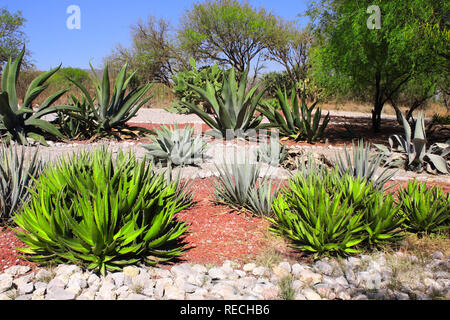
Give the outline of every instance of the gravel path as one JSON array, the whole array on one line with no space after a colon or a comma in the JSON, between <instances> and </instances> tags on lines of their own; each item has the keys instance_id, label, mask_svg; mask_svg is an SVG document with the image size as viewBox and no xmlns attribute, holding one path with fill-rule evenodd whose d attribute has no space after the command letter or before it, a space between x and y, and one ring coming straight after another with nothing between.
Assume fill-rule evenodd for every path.
<instances>
[{"instance_id":1,"label":"gravel path","mask_svg":"<svg viewBox=\"0 0 450 320\"><path fill-rule=\"evenodd\" d=\"M130 122L135 123L159 124L163 123L168 124L183 124L187 123L200 124L204 122L197 115L193 114L188 114L186 115L171 113L163 109L153 109L143 108L138 111L137 115L131 119ZM365 118L371 118L371 114L365 113L332 110L328 111L326 110L322 110L322 114L330 113L330 116L335 116ZM397 118L394 116L385 114L381 114L383 119L395 120ZM48 121L51 121L54 119L55 115L48 115L42 118ZM268 122L265 118L263 122Z\"/></svg>"},{"instance_id":2,"label":"gravel path","mask_svg":"<svg viewBox=\"0 0 450 320\"><path fill-rule=\"evenodd\" d=\"M183 115L171 113L162 109L146 109L142 108L144 109L140 109L136 116L129 121L135 123L139 123L162 124L160 123L169 124L192 123L198 123L200 124L204 122L197 115L193 114Z\"/></svg>"},{"instance_id":3,"label":"gravel path","mask_svg":"<svg viewBox=\"0 0 450 320\"><path fill-rule=\"evenodd\" d=\"M146 123L155 124L164 123L168 124L187 123L204 123L198 116L194 114L182 115L171 113L162 109L140 109L136 116L129 122L138 123ZM360 118L371 118L371 114L365 113L332 110L328 111L326 110L322 110L322 114L330 113L330 116L357 117ZM383 114L382 117L383 119L396 120L396 117L391 115ZM268 119L264 119L266 123Z\"/></svg>"},{"instance_id":4,"label":"gravel path","mask_svg":"<svg viewBox=\"0 0 450 320\"><path fill-rule=\"evenodd\" d=\"M185 179L207 178L219 174L216 165L220 166L234 162L234 155L238 155L237 161L245 161L247 158L249 162L256 161L255 152L258 147L257 143L245 142L240 143L232 142L225 142L222 140L215 140L211 138L206 138L208 142L208 149L196 166L190 166L182 168L174 168L174 175L181 171L181 177ZM142 147L143 143L136 141L131 142L98 142L89 144L69 143L57 143L49 142L51 147L39 147L39 153L42 160L49 161L55 161L61 157L67 157L72 155L81 151L92 151L101 147L106 147L116 155L119 151L126 153L132 150L138 159L143 159L147 154L147 150ZM392 180L399 181L407 181L413 179L435 183L441 183L450 185L450 177L447 175L433 175L425 173L420 174L410 171L390 169L397 172ZM334 162L336 154L344 152L344 147L326 146L298 146L295 148L301 150L305 155L311 151L316 155L322 155L331 162ZM270 166L266 164L262 164L261 175L267 175L277 179L287 179L292 171L279 167ZM36 147L25 147L27 159L31 157Z\"/></svg>"}]
</instances>

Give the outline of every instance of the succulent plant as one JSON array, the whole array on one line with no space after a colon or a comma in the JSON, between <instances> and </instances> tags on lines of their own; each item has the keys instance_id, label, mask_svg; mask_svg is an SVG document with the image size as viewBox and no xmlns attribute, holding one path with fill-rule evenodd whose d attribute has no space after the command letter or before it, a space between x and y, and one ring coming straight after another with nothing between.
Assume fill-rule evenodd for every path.
<instances>
[{"instance_id":1,"label":"succulent plant","mask_svg":"<svg viewBox=\"0 0 450 320\"><path fill-rule=\"evenodd\" d=\"M266 102L263 103L262 108L257 109L269 119L269 124L261 125L261 128L274 128L278 129L281 135L288 138L296 140L306 139L309 143L314 143L318 138L322 137L330 119L329 114L326 115L321 124L320 123L322 116L321 108L317 108L313 116L312 113L316 108L317 102L313 103L310 107L307 106L304 94L300 104L294 85L291 91L290 99L289 100L286 91L282 92L280 88L276 89L277 97L282 113L276 108Z\"/></svg>"},{"instance_id":2,"label":"succulent plant","mask_svg":"<svg viewBox=\"0 0 450 320\"><path fill-rule=\"evenodd\" d=\"M187 126L181 129L177 125L172 128L162 125L160 129L155 130L157 136L152 136L150 137L154 144L141 145L149 151L149 156L156 162L160 162L170 166L177 166L196 165L203 159L203 155L206 151L208 146L206 142L199 136L194 138L194 127Z\"/></svg>"},{"instance_id":3,"label":"succulent plant","mask_svg":"<svg viewBox=\"0 0 450 320\"><path fill-rule=\"evenodd\" d=\"M270 138L269 143L265 141L259 144L258 148L255 150L256 156L257 161L263 162L273 166L278 166L282 162L286 160L287 156L286 146L282 144L276 138Z\"/></svg>"},{"instance_id":4,"label":"succulent plant","mask_svg":"<svg viewBox=\"0 0 450 320\"><path fill-rule=\"evenodd\" d=\"M308 143L313 144L317 140L322 137L327 126L330 120L329 112L325 117L320 125L320 123L322 116L322 112L320 107L316 109L313 117L312 113L315 108L317 102L307 108L306 102L306 98L302 97L302 114L303 136L307 141Z\"/></svg>"},{"instance_id":5,"label":"succulent plant","mask_svg":"<svg viewBox=\"0 0 450 320\"><path fill-rule=\"evenodd\" d=\"M61 131L64 136L70 139L89 139L95 129L94 125L95 123L95 119L94 115L87 102L85 97L79 99L72 94L71 99L70 105L76 107L76 111L58 111L56 119L52 123L58 126L59 130Z\"/></svg>"},{"instance_id":6,"label":"succulent plant","mask_svg":"<svg viewBox=\"0 0 450 320\"><path fill-rule=\"evenodd\" d=\"M38 149L32 154L26 154L25 149L21 146L19 151L17 146L8 146L2 143L0 147L0 220L7 223L11 222L14 213L22 207L22 204L28 200L30 196L29 190L32 186L35 180L39 175L43 168L43 164L38 155Z\"/></svg>"},{"instance_id":7,"label":"succulent plant","mask_svg":"<svg viewBox=\"0 0 450 320\"><path fill-rule=\"evenodd\" d=\"M441 187L435 186L430 188L424 183L420 183L416 181L409 182L407 186L400 189L398 193L398 206L400 207L405 219L405 226L410 231L420 233L430 233L442 231L446 231L450 229L450 193L445 194Z\"/></svg>"},{"instance_id":8,"label":"succulent plant","mask_svg":"<svg viewBox=\"0 0 450 320\"><path fill-rule=\"evenodd\" d=\"M365 209L365 220L367 224L365 229L368 234L367 241L370 246L375 246L390 242L395 242L404 239L405 235L403 226L404 218L399 207L395 202L394 197L390 194L385 196L381 193L372 194L371 200Z\"/></svg>"},{"instance_id":9,"label":"succulent plant","mask_svg":"<svg viewBox=\"0 0 450 320\"><path fill-rule=\"evenodd\" d=\"M290 181L288 190L280 193L274 201L273 208L276 217L268 220L272 223L271 231L278 235L284 236L290 240L290 245L294 248L319 255L326 255L335 253L348 254L359 252L357 246L365 240L364 227L364 213L360 210L355 210L352 204L343 196L342 191L336 191L332 194L327 190L326 185L322 185L318 180L299 176L298 179Z\"/></svg>"},{"instance_id":10,"label":"succulent plant","mask_svg":"<svg viewBox=\"0 0 450 320\"><path fill-rule=\"evenodd\" d=\"M188 206L179 199L177 183L167 183L164 173L156 174L145 160L137 161L134 154L125 155L120 152L114 160L112 153L103 148L99 148L93 153L82 152L70 158L63 158L43 172L34 188L30 200L13 219L20 228L15 229L18 238L24 242L28 247L18 249L25 254L25 258L42 264L55 263L75 263L105 275L107 270L121 270L124 266L140 263L146 263L152 265L175 258L183 252L185 245L179 240L187 229L187 225L175 218L176 213Z\"/></svg>"},{"instance_id":11,"label":"succulent plant","mask_svg":"<svg viewBox=\"0 0 450 320\"><path fill-rule=\"evenodd\" d=\"M179 102L187 107L213 129L212 134L224 138L244 137L251 134L250 130L257 128L262 121L262 116L255 117L256 108L260 101L264 91L257 92L258 86L255 86L246 93L248 69L243 73L239 83L236 82L234 68L232 68L224 81L221 94L218 93L216 88L207 80L206 87L202 88L188 84L188 86L198 93L203 101L212 107L212 115L208 114L193 103L186 101Z\"/></svg>"},{"instance_id":12,"label":"succulent plant","mask_svg":"<svg viewBox=\"0 0 450 320\"><path fill-rule=\"evenodd\" d=\"M190 109L181 104L180 101L186 101L198 105L205 103L197 92L188 86L188 84L193 85L200 88L205 86L207 81L209 81L215 89L216 93L220 95L222 90L223 80L225 74L224 70L220 69L218 65L214 64L213 66L201 68L199 69L195 60L191 57L190 62L191 70L184 70L173 76L172 80L174 81L173 89L175 96L180 100L173 103L173 108L166 108L166 111L180 113L188 113ZM203 111L208 111L212 107L206 104L202 106Z\"/></svg>"},{"instance_id":13,"label":"succulent plant","mask_svg":"<svg viewBox=\"0 0 450 320\"><path fill-rule=\"evenodd\" d=\"M19 76L22 61L25 51L24 47L14 62L9 58L2 75L0 99L0 131L6 141L13 140L21 144L25 145L29 144L28 138L34 140L43 145L48 145L43 135L50 135L61 139L64 137L57 128L42 118L47 115L55 112L74 108L67 106L52 106L61 96L67 92L67 89L62 90L55 93L48 97L37 110L33 110L33 102L48 86L45 82L54 74L59 70L60 66L42 74L33 80L27 90L22 105L19 106L16 88L16 84Z\"/></svg>"},{"instance_id":14,"label":"succulent plant","mask_svg":"<svg viewBox=\"0 0 450 320\"><path fill-rule=\"evenodd\" d=\"M111 136L120 139L130 138L144 132L151 132L143 128L133 127L129 127L125 124L135 116L138 111L142 108L144 104L150 100L153 96L144 97L146 93L150 90L152 84L143 85L127 91L129 85L135 73L127 77L127 70L129 64L125 63L119 72L115 81L114 87L111 95L109 71L108 65L106 65L103 71L103 78L101 82L96 72L92 65L90 65L94 75L91 79L94 86L96 94L95 98L91 96L88 90L80 83L74 80L68 79L73 83L82 91L86 100L89 112L82 111L75 114L71 112L70 116L76 117L85 123L91 123L91 128L92 140L106 136Z\"/></svg>"},{"instance_id":15,"label":"succulent plant","mask_svg":"<svg viewBox=\"0 0 450 320\"><path fill-rule=\"evenodd\" d=\"M311 161L312 165L309 169L306 165L290 179L288 187L284 188L273 202L274 218L268 218L272 223L271 231L289 239L291 246L302 251L310 252L317 256L322 255L345 255L360 252L364 245L379 245L385 242L397 241L403 238L402 218L393 202L392 196L385 197L383 192L373 187L372 183L363 178L356 178L347 173L341 176L336 168L329 170Z\"/></svg>"},{"instance_id":16,"label":"succulent plant","mask_svg":"<svg viewBox=\"0 0 450 320\"><path fill-rule=\"evenodd\" d=\"M217 203L225 203L234 207L246 209L257 215L268 216L272 215L272 201L278 191L279 187L276 187L270 177L265 175L260 179L261 171L261 163L250 163L247 158L244 162L238 162L235 154L235 160L229 166L225 164L221 166L216 166L219 173L217 182L214 189L214 196Z\"/></svg>"},{"instance_id":17,"label":"succulent plant","mask_svg":"<svg viewBox=\"0 0 450 320\"><path fill-rule=\"evenodd\" d=\"M390 148L383 145L375 144L376 147L381 151L385 158L386 165L390 167L402 167L406 170L421 172L425 169L428 172L446 174L450 173L449 164L445 157L450 154L450 144L446 143L443 147L433 144L427 151L426 146L427 141L425 129L424 116L421 111L418 115L413 136L410 125L403 115L402 116L405 136L394 135L388 139ZM442 154L436 154L436 149L440 149ZM394 149L395 141L399 145Z\"/></svg>"},{"instance_id":18,"label":"succulent plant","mask_svg":"<svg viewBox=\"0 0 450 320\"><path fill-rule=\"evenodd\" d=\"M336 162L339 173L342 176L348 173L354 177L361 177L373 182L376 187L383 189L385 184L396 174L396 171L388 171L387 167L377 176L377 170L381 167L384 158L383 154L378 153L372 154L369 145L360 140L357 147L352 143L352 148L353 152L351 157L346 147L345 150L345 155L343 158L340 153L336 153Z\"/></svg>"}]
</instances>

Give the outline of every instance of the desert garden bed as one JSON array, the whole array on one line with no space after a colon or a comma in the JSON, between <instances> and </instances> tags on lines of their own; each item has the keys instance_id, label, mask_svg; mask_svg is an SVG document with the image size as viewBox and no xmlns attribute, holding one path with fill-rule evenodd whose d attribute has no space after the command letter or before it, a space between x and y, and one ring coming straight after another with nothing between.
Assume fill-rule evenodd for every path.
<instances>
[{"instance_id":1,"label":"desert garden bed","mask_svg":"<svg viewBox=\"0 0 450 320\"><path fill-rule=\"evenodd\" d=\"M388 250L401 247L408 233L442 238L442 249L432 256L438 266L446 265L448 249L449 197L449 147L444 133L425 135L425 120L420 112L413 131L404 117L403 131L386 119L376 134L369 131L369 119L326 114L314 104L309 108L305 97L300 102L294 88L290 100L278 90L279 110L260 100L264 92L254 87L246 94L247 73L243 73L238 85L233 68L223 80L223 95L208 85L206 91L192 87L214 111L208 115L201 105L180 101L202 120L191 124L184 116L177 115L177 121L170 121L170 113L161 113L162 121L130 122L150 97L144 98L151 86L143 85L128 91L127 65L123 66L116 79L114 92L111 97L108 69L102 80L93 78L97 96L92 98L87 89L74 81L85 96L82 100L72 96L71 106L49 107L64 91L53 97L37 110L33 109L34 91L45 91L45 86L39 87L56 69L32 82L20 111L17 105L14 77L20 70L20 60L5 69L8 82L2 89L2 110L3 137L10 145L2 144L3 177L6 185L2 190L2 218L16 229L3 228L0 233L0 271L5 270L5 290L12 290L11 265L39 266L19 258L17 246L27 260L43 264L76 264L107 277L109 272L127 269L127 275L140 273L129 266L146 264L167 267L182 263L172 274L177 274L192 264L221 265L229 272L233 261L244 262L256 261L267 253L292 262L310 262L324 256L350 256L382 248ZM281 275L292 266L288 263L273 269L277 277L268 287L282 286ZM211 280L225 280L222 270L208 270ZM174 287L174 298L193 292ZM245 268L256 276L266 274L253 266ZM82 292L56 292L73 298ZM17 290L25 293L34 288L33 284ZM59 112L57 117L46 121L42 117ZM400 183L395 189L385 189L387 184ZM239 278L246 275L240 272L230 276ZM426 149L426 143L440 142ZM395 149L392 138L400 143ZM313 276L319 283L325 278ZM47 145L38 149L37 144Z\"/></svg>"},{"instance_id":2,"label":"desert garden bed","mask_svg":"<svg viewBox=\"0 0 450 320\"><path fill-rule=\"evenodd\" d=\"M189 224L189 228L184 240L186 241L188 250L179 259L176 263L222 264L225 260L240 261L250 261L256 259L269 250L277 253L288 259L299 259L310 260L311 258L290 248L286 241L274 237L267 231L270 224L265 218L253 216L247 212L233 209L228 206L214 203L212 195L213 186L216 180L212 172L214 168L211 164L205 172L204 178L198 178L198 172L202 172L202 167L188 169L188 173L183 177L192 179L191 187L195 194L194 206L179 213L178 217ZM37 264L28 261L20 257L20 253L15 249L24 245L16 237L14 232L9 227L3 227L0 232L0 270L16 265L26 265L36 268ZM337 152L342 152L344 146L349 147L352 141L344 133L341 138L335 139L336 143L329 143L319 142L313 146L302 142L297 143L288 141L284 142L290 148L300 147L309 149L318 152L328 150L330 157ZM398 186L388 192L395 192L398 188L406 186L408 180L415 178L427 181L430 187L436 185L441 187L446 194L450 191L450 180L446 177L427 175L408 174L400 175L397 181L391 181L388 185L394 183ZM150 139L142 138L121 143L109 141L113 146L126 151L145 143L150 143ZM63 149L62 155L88 147L91 143L87 141L73 141L65 146L70 146L70 151ZM152 130L160 128L162 124L131 123L132 126L140 126ZM61 144L42 150L50 154L62 148ZM225 143L229 145L239 146L244 149L252 144L241 142ZM342 122L333 126L335 132L346 132ZM181 128L188 126L199 128L199 124L176 124ZM369 136L367 140L376 142L382 138ZM209 129L206 125L202 125L202 133ZM397 130L392 130L382 135L388 136ZM221 144L225 142L218 140L211 140L217 144ZM146 153L138 154L138 158ZM326 136L333 136L329 132Z\"/></svg>"}]
</instances>

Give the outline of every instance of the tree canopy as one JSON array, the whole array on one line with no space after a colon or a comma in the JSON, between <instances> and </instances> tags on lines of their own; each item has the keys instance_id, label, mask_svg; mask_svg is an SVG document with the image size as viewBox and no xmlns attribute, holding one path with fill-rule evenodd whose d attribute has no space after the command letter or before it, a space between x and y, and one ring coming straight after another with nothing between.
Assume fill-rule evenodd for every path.
<instances>
[{"instance_id":1,"label":"tree canopy","mask_svg":"<svg viewBox=\"0 0 450 320\"><path fill-rule=\"evenodd\" d=\"M316 33L320 36L321 44L315 49L313 57L315 61L315 78L323 80L323 85L339 86L340 90L364 91L371 93L374 107L372 112L373 128L376 132L380 129L381 113L386 102L394 98L409 82L425 73L436 74L442 72L449 41L449 32L443 21L443 14L448 11L448 6L445 2L416 0L401 1L391 0L344 0L325 0L313 2L307 13L312 19ZM381 18L381 28L369 29L367 21L370 17L367 8L372 5L376 5L380 8Z\"/></svg>"},{"instance_id":2,"label":"tree canopy","mask_svg":"<svg viewBox=\"0 0 450 320\"><path fill-rule=\"evenodd\" d=\"M296 84L300 84L304 87L310 68L310 51L313 45L314 39L313 34L309 28L300 29L294 22L288 20L280 19L278 23L277 30L270 42L267 43L267 51L266 58L279 63L284 67L291 82Z\"/></svg>"},{"instance_id":3,"label":"tree canopy","mask_svg":"<svg viewBox=\"0 0 450 320\"><path fill-rule=\"evenodd\" d=\"M12 13L5 8L0 8L0 72L4 63L7 62L9 57L12 56L14 60L22 49L26 41L25 35L22 30L21 30L26 20L23 17L21 12ZM27 56L24 61L25 67L30 65L29 57Z\"/></svg>"},{"instance_id":4,"label":"tree canopy","mask_svg":"<svg viewBox=\"0 0 450 320\"><path fill-rule=\"evenodd\" d=\"M260 53L264 50L275 34L278 20L276 16L264 8L255 8L248 4L235 0L220 0L214 1L209 0L193 5L192 9L186 12L181 21L181 26L178 33L181 46L193 57L198 61L215 62L233 67L241 74Z\"/></svg>"},{"instance_id":5,"label":"tree canopy","mask_svg":"<svg viewBox=\"0 0 450 320\"><path fill-rule=\"evenodd\" d=\"M131 32L133 40L131 49L118 45L111 56L105 58L105 62L110 64L113 69L119 69L125 62L129 62L130 68L137 71L136 75L139 82L160 82L168 85L171 77L175 72L176 69L181 68L188 64L188 59L183 56L175 42L172 33L173 30L169 22L164 19L158 19L150 15L146 21L140 20L134 25L131 26Z\"/></svg>"}]
</instances>

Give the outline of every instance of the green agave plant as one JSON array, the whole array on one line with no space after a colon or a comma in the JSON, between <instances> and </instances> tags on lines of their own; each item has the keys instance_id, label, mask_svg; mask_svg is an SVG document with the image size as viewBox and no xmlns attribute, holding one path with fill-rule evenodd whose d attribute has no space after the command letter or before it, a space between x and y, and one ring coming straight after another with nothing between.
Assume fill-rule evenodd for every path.
<instances>
[{"instance_id":1,"label":"green agave plant","mask_svg":"<svg viewBox=\"0 0 450 320\"><path fill-rule=\"evenodd\" d=\"M156 162L160 162L168 165L169 166L175 166L198 165L203 158L203 154L206 152L208 145L200 136L194 138L194 127L187 126L182 129L180 129L177 125L172 128L165 126L161 126L161 129L155 130L156 136L152 136L150 137L154 144L141 145L149 151L149 156Z\"/></svg>"},{"instance_id":2,"label":"green agave plant","mask_svg":"<svg viewBox=\"0 0 450 320\"><path fill-rule=\"evenodd\" d=\"M320 123L322 116L322 112L320 107L315 112L313 117L312 113L315 108L317 101L311 107L307 107L306 102L306 98L302 98L302 112L303 122L302 121L303 128L303 136L307 141L308 143L312 144L322 137L327 126L330 120L329 112L325 117L320 125Z\"/></svg>"},{"instance_id":3,"label":"green agave plant","mask_svg":"<svg viewBox=\"0 0 450 320\"><path fill-rule=\"evenodd\" d=\"M324 254L337 253L346 254L360 252L354 247L365 240L364 231L364 215L361 211L354 212L354 208L348 202L348 200L341 201L343 194L337 193L332 199L323 186L321 189L317 189L304 197L296 197L295 189L290 195L281 195L274 201L273 208L276 218L268 220L272 222L271 231L279 235L285 236L292 241L291 246L302 251L306 251L314 253L318 255ZM288 198L293 195L293 199Z\"/></svg>"},{"instance_id":4,"label":"green agave plant","mask_svg":"<svg viewBox=\"0 0 450 320\"><path fill-rule=\"evenodd\" d=\"M287 237L291 242L293 248L312 253L316 256L323 255L346 255L360 252L364 245L379 245L385 242L392 242L402 239L403 233L401 216L390 197L385 198L384 193L377 189L364 178L356 178L348 174L341 177L337 169L327 171L324 167L318 173L303 166L303 172L296 173L289 181L289 185L283 189L273 203L274 218L268 218L272 225L270 230L276 234Z\"/></svg>"},{"instance_id":5,"label":"green agave plant","mask_svg":"<svg viewBox=\"0 0 450 320\"><path fill-rule=\"evenodd\" d=\"M392 195L388 195L385 197L381 192L373 195L365 210L365 221L367 221L366 232L367 230L368 236L367 241L370 246L376 246L390 242L396 242L401 240L405 237L403 225L404 219L403 215L401 214L400 207L396 205L395 201Z\"/></svg>"},{"instance_id":6,"label":"green agave plant","mask_svg":"<svg viewBox=\"0 0 450 320\"><path fill-rule=\"evenodd\" d=\"M211 106L213 114L209 115L193 103L186 101L179 102L188 108L197 115L208 125L213 129L212 134L225 138L245 137L249 135L251 130L257 128L262 121L262 116L255 117L255 112L263 94L264 90L257 92L258 86L253 87L246 93L248 69L243 73L239 83L236 82L234 69L232 68L224 81L221 94L218 94L217 89L207 80L205 89L188 84L188 86L198 93L201 98L207 104Z\"/></svg>"},{"instance_id":7,"label":"green agave plant","mask_svg":"<svg viewBox=\"0 0 450 320\"><path fill-rule=\"evenodd\" d=\"M175 219L174 215L188 205L181 202L178 196L176 183L167 184L164 174L155 174L145 160L139 162L131 152L126 156L120 152L114 161L110 152L103 148L96 150L92 155L84 152L74 156L70 159L63 158L57 163L44 171L32 192L32 197L21 212L13 218L19 228L15 229L18 238L29 247L18 249L25 254L26 259L44 264L49 263L68 263L82 264L88 269L100 271L104 276L107 270L119 270L127 265L146 262L151 265L177 257L184 251L184 246L179 240L187 228L186 224Z\"/></svg>"},{"instance_id":8,"label":"green agave plant","mask_svg":"<svg viewBox=\"0 0 450 320\"><path fill-rule=\"evenodd\" d=\"M325 179L328 192L332 195L333 193L342 192L344 198L349 200L355 210L363 211L365 215L364 220L366 224L365 230L368 238L364 241L370 246L374 246L387 242L394 242L403 239L404 234L402 226L403 219L398 207L395 203L391 195L385 195L386 190L372 181L364 177L355 176L350 173L340 174L335 167L328 174L329 178Z\"/></svg>"},{"instance_id":9,"label":"green agave plant","mask_svg":"<svg viewBox=\"0 0 450 320\"><path fill-rule=\"evenodd\" d=\"M360 177L365 178L373 183L378 188L383 189L386 183L394 177L397 172L395 171L388 171L387 167L377 176L378 170L382 165L384 158L383 154L377 153L372 157L369 145L360 140L357 147L352 143L352 154L351 156L346 147L345 150L344 157L341 156L341 152L336 154L336 162L339 173L342 176L348 173L354 177Z\"/></svg>"},{"instance_id":10,"label":"green agave plant","mask_svg":"<svg viewBox=\"0 0 450 320\"><path fill-rule=\"evenodd\" d=\"M441 231L445 231L450 229L450 193L444 194L441 188L436 186L428 188L425 183L419 183L416 180L408 183L407 187L401 188L398 193L398 204L405 219L404 226L410 231L420 233L433 233Z\"/></svg>"},{"instance_id":11,"label":"green agave plant","mask_svg":"<svg viewBox=\"0 0 450 320\"><path fill-rule=\"evenodd\" d=\"M22 203L26 202L30 198L29 188L33 185L34 181L38 177L44 166L38 155L38 149L33 153L26 153L23 147L18 150L17 146L8 146L2 143L0 149L0 220L9 224L12 220L13 214L22 207Z\"/></svg>"},{"instance_id":12,"label":"green agave plant","mask_svg":"<svg viewBox=\"0 0 450 320\"><path fill-rule=\"evenodd\" d=\"M23 57L26 49L24 48L13 63L10 57L3 71L0 98L0 131L6 141L13 140L21 144L25 145L29 144L28 138L33 140L43 145L48 145L43 135L48 135L58 138L63 138L61 132L53 125L41 118L57 111L75 109L68 106L52 106L61 96L67 92L67 89L59 91L48 97L39 108L38 110L33 110L33 102L48 86L45 82L55 73L59 70L60 66L47 72L43 73L32 81L26 92L22 105L19 106L17 94L16 85L19 75Z\"/></svg>"},{"instance_id":13,"label":"green agave plant","mask_svg":"<svg viewBox=\"0 0 450 320\"><path fill-rule=\"evenodd\" d=\"M58 111L56 119L52 123L58 126L59 129L64 136L70 139L89 139L95 129L94 125L95 123L95 118L93 113L89 107L85 97L79 99L72 94L70 104L76 108L76 112L68 111Z\"/></svg>"},{"instance_id":14,"label":"green agave plant","mask_svg":"<svg viewBox=\"0 0 450 320\"><path fill-rule=\"evenodd\" d=\"M127 71L128 65L126 62L118 73L111 95L109 71L108 65L106 65L103 71L103 79L100 80L94 68L90 65L94 75L91 79L94 86L96 94L95 98L91 96L88 90L80 83L74 80L70 79L83 93L86 99L90 112L73 112L68 115L75 117L86 123L91 123L93 135L91 139L94 139L105 136L113 136L119 139L130 138L137 135L141 132L152 132L139 127L129 127L125 124L136 115L140 108L152 98L152 96L144 98L145 94L150 90L152 84L142 85L136 88L127 91L129 85L135 73L127 77Z\"/></svg>"},{"instance_id":15,"label":"green agave plant","mask_svg":"<svg viewBox=\"0 0 450 320\"><path fill-rule=\"evenodd\" d=\"M269 119L269 124L261 125L261 128L274 128L278 129L281 135L288 138L296 140L306 139L309 143L313 143L322 136L330 120L329 114L326 115L321 124L320 123L322 116L321 108L317 108L313 117L312 113L315 109L318 102L313 103L310 107L307 106L305 96L302 97L302 100L300 104L294 85L291 91L290 99L289 100L285 89L283 93L279 87L276 92L278 101L281 108L281 112L268 103L263 103L262 108L257 109Z\"/></svg>"},{"instance_id":16,"label":"green agave plant","mask_svg":"<svg viewBox=\"0 0 450 320\"><path fill-rule=\"evenodd\" d=\"M247 159L239 163L235 154L235 161L229 165L216 166L219 173L217 182L214 188L214 197L217 203L225 203L231 206L239 208L244 208L257 215L268 216L272 215L272 202L277 193L279 188L274 185L272 179L267 176L260 178L261 172L261 163L250 163Z\"/></svg>"}]
</instances>

